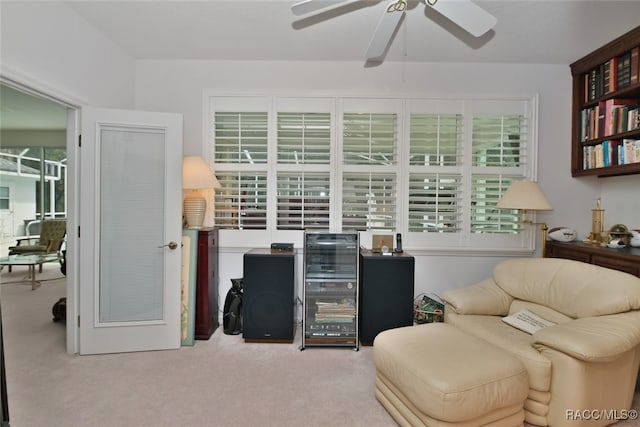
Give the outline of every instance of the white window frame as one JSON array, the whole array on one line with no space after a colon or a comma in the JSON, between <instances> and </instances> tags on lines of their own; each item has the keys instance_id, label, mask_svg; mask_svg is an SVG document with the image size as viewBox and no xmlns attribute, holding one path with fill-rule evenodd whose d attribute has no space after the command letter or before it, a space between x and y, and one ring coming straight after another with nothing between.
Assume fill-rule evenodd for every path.
<instances>
[{"instance_id":1,"label":"white window frame","mask_svg":"<svg viewBox=\"0 0 640 427\"><path fill-rule=\"evenodd\" d=\"M396 232L402 233L404 248L415 254L489 255L493 256L531 254L535 248L535 229L525 226L520 234L472 235L470 231L471 176L478 171L471 166L471 146L472 116L476 112L507 114L514 110L500 111L500 105L519 105L527 120L528 136L526 147L526 164L519 169L518 175L525 179L536 180L537 160L538 95L510 97L459 97L455 98L411 97L361 97L268 95L262 96L219 96L215 93L204 93L204 153L209 153L210 164L215 171L250 170L266 166L267 180L267 230L223 230L230 245L241 247L267 246L274 241L302 242L302 230L277 230L277 172L329 172L331 182L329 230L342 231L342 178L344 172L374 172L387 173L395 168L397 175L397 187ZM462 154L464 158L461 166L425 168L441 173L455 172L462 174L462 233L436 233L408 232L408 212L409 172L423 169L409 166L409 124L410 112L462 112L464 121ZM233 165L214 162L212 148L212 118L215 111L259 111L261 107L269 114L268 160L266 165ZM382 165L345 165L342 156L342 113L357 111L365 113L389 112L398 113L397 163L390 168ZM330 164L301 165L277 163L277 112L329 112L331 116L332 138ZM513 168L495 168L494 172L509 175L515 174Z\"/></svg>"}]
</instances>

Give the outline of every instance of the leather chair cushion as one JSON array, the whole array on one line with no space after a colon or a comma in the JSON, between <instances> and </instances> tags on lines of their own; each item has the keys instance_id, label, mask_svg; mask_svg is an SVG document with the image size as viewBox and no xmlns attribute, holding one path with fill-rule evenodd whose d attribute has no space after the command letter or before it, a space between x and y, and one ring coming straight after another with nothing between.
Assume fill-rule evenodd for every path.
<instances>
[{"instance_id":1,"label":"leather chair cushion","mask_svg":"<svg viewBox=\"0 0 640 427\"><path fill-rule=\"evenodd\" d=\"M513 298L528 301L545 306L573 318L607 315L640 309L640 286L638 286L638 278L630 274L572 260L543 258L541 259L528 258L508 260L500 263L494 268L493 277L496 284Z\"/></svg>"}]
</instances>

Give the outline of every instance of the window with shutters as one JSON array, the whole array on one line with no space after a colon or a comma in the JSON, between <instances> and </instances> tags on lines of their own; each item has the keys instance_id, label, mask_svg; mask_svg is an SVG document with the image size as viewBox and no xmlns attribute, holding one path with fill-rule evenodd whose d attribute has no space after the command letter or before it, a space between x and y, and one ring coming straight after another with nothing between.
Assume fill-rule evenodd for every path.
<instances>
[{"instance_id":1,"label":"window with shutters","mask_svg":"<svg viewBox=\"0 0 640 427\"><path fill-rule=\"evenodd\" d=\"M409 177L409 193L408 232L428 232L451 233L461 232L462 226L462 176L458 174L434 173L411 173Z\"/></svg>"},{"instance_id":2,"label":"window with shutters","mask_svg":"<svg viewBox=\"0 0 640 427\"><path fill-rule=\"evenodd\" d=\"M221 185L221 189L216 190L215 205L215 225L221 228L242 229L266 229L267 197L267 177L265 172L217 172L216 175Z\"/></svg>"},{"instance_id":3,"label":"window with shutters","mask_svg":"<svg viewBox=\"0 0 640 427\"><path fill-rule=\"evenodd\" d=\"M276 230L328 230L330 226L330 202L331 188L329 167L330 163L332 138L331 112L280 112L276 114L277 130L276 141L277 147L276 178Z\"/></svg>"},{"instance_id":4,"label":"window with shutters","mask_svg":"<svg viewBox=\"0 0 640 427\"><path fill-rule=\"evenodd\" d=\"M461 111L436 113L422 112L411 112L409 119L409 161L408 232L455 233L462 231L462 219L463 205L461 196L463 191L462 167L463 163L463 115ZM422 106L427 110L430 106Z\"/></svg>"},{"instance_id":5,"label":"window with shutters","mask_svg":"<svg viewBox=\"0 0 640 427\"><path fill-rule=\"evenodd\" d=\"M278 172L277 177L277 229L290 230L329 230L330 205L330 176L328 172L306 173Z\"/></svg>"},{"instance_id":6,"label":"window with shutters","mask_svg":"<svg viewBox=\"0 0 640 427\"><path fill-rule=\"evenodd\" d=\"M215 226L238 230L268 230L269 240L277 240L278 233L301 230L380 230L403 233L405 248L452 248L486 250L532 249L530 241L521 237L530 230L522 225L517 211L497 210L496 204L512 182L523 179L535 179L536 131L537 98L489 99L351 98L329 97L212 97L210 105L210 162L222 186L215 194Z\"/></svg>"},{"instance_id":7,"label":"window with shutters","mask_svg":"<svg viewBox=\"0 0 640 427\"><path fill-rule=\"evenodd\" d=\"M409 164L416 166L459 166L462 162L462 144L463 118L462 114L412 113L410 117L410 151Z\"/></svg>"},{"instance_id":8,"label":"window with shutters","mask_svg":"<svg viewBox=\"0 0 640 427\"><path fill-rule=\"evenodd\" d=\"M342 191L342 230L388 230L392 231L396 229L396 194L397 190L395 174L369 173L355 173L345 172L343 176Z\"/></svg>"},{"instance_id":9,"label":"window with shutters","mask_svg":"<svg viewBox=\"0 0 640 427\"><path fill-rule=\"evenodd\" d=\"M268 135L268 116L266 112L216 112L214 119L214 134L215 144L214 157L216 163L263 164L267 162Z\"/></svg>"},{"instance_id":10,"label":"window with shutters","mask_svg":"<svg viewBox=\"0 0 640 427\"><path fill-rule=\"evenodd\" d=\"M383 230L394 231L397 227L397 198L398 115L397 111L384 111L389 108L399 110L399 107L393 104L380 108L375 100L357 100L346 105L345 109L351 110L342 114L342 183L341 202L342 210L341 221L343 230Z\"/></svg>"},{"instance_id":11,"label":"window with shutters","mask_svg":"<svg viewBox=\"0 0 640 427\"><path fill-rule=\"evenodd\" d=\"M277 161L281 164L330 164L331 126L330 113L287 113L277 112Z\"/></svg>"},{"instance_id":12,"label":"window with shutters","mask_svg":"<svg viewBox=\"0 0 640 427\"><path fill-rule=\"evenodd\" d=\"M343 159L345 165L396 165L397 138L397 114L347 113L343 115Z\"/></svg>"},{"instance_id":13,"label":"window with shutters","mask_svg":"<svg viewBox=\"0 0 640 427\"><path fill-rule=\"evenodd\" d=\"M524 168L527 162L527 124L526 117L522 114L481 114L473 117L472 146L472 164L473 170L471 188L472 199L471 212L471 233L480 234L517 234L522 231L522 225L517 211L495 209L496 205L511 183L525 178Z\"/></svg>"}]
</instances>

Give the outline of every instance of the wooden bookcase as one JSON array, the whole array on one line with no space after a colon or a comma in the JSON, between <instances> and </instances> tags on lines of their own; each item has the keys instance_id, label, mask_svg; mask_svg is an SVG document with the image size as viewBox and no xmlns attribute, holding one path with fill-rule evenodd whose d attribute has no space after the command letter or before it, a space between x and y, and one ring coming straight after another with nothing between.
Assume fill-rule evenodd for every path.
<instances>
[{"instance_id":1,"label":"wooden bookcase","mask_svg":"<svg viewBox=\"0 0 640 427\"><path fill-rule=\"evenodd\" d=\"M624 149L624 141L640 140L640 126L631 130L614 128L611 132L607 131L609 123L613 118L611 104L618 100L635 100L636 105L640 103L640 26L639 26L575 62L571 64L572 82L572 146L571 165L572 177L594 175L602 177L635 174L640 173L640 158L633 163L618 164L617 157L621 145ZM629 64L629 75L632 76L628 85L620 85L618 81L619 72L613 73L615 69L624 70L623 64L628 57ZM628 110L634 110L634 106L627 106L627 110L617 109L617 117L628 116ZM598 158L597 162L589 162L589 157ZM605 160L611 152L611 160Z\"/></svg>"}]
</instances>

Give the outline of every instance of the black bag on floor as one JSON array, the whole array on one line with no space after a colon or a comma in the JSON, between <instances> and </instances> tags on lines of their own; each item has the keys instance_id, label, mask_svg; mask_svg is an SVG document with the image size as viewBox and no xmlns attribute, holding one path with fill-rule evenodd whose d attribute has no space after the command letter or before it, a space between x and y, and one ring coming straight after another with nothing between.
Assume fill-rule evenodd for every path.
<instances>
[{"instance_id":1,"label":"black bag on floor","mask_svg":"<svg viewBox=\"0 0 640 427\"><path fill-rule=\"evenodd\" d=\"M223 330L225 334L232 335L236 335L242 333L242 316L243 278L231 279L232 285L225 299L223 315Z\"/></svg>"},{"instance_id":2,"label":"black bag on floor","mask_svg":"<svg viewBox=\"0 0 640 427\"><path fill-rule=\"evenodd\" d=\"M62 297L54 304L52 308L53 320L55 322L66 320L66 297Z\"/></svg>"}]
</instances>

